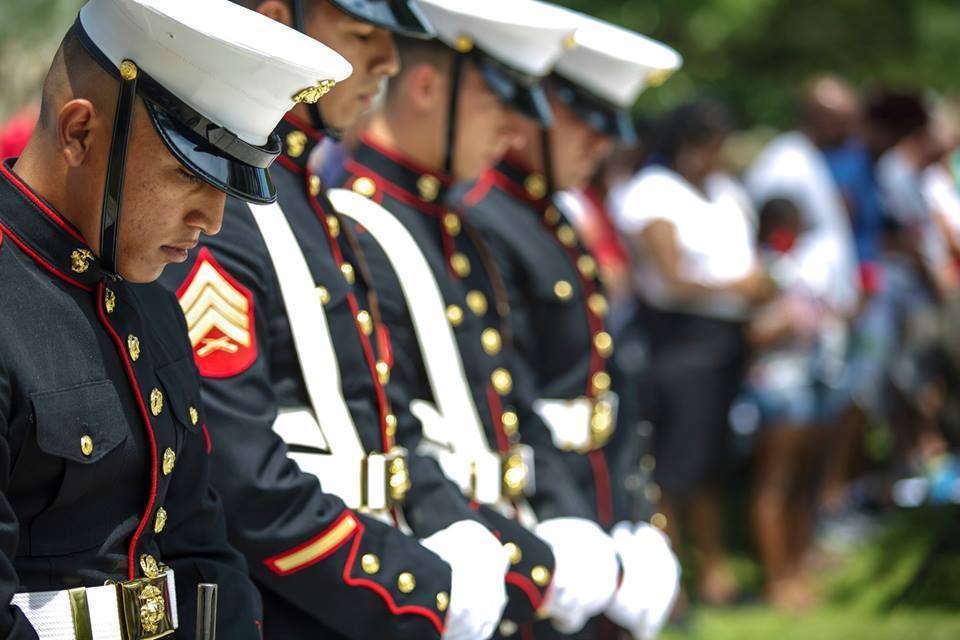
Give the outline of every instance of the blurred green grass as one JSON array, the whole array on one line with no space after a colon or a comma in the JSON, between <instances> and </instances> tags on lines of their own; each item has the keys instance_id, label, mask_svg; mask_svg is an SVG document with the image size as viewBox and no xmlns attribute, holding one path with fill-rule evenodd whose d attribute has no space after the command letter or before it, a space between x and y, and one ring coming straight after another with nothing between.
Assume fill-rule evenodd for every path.
<instances>
[{"instance_id":1,"label":"blurred green grass","mask_svg":"<svg viewBox=\"0 0 960 640\"><path fill-rule=\"evenodd\" d=\"M815 577L823 604L812 610L797 614L781 613L759 604L722 609L693 607L683 629L669 627L660 638L666 640L960 640L960 510L955 506L893 511L883 516L881 531L875 537L861 541L845 555L833 559L836 565ZM750 598L757 600L761 581L761 571L749 553L737 553L730 564ZM688 587L692 576L686 575Z\"/></svg>"},{"instance_id":2,"label":"blurred green grass","mask_svg":"<svg viewBox=\"0 0 960 640\"><path fill-rule=\"evenodd\" d=\"M854 613L846 608L828 607L796 615L781 614L759 606L726 610L714 609L703 609L694 614L687 631L669 629L661 635L661 640L957 640L960 636L960 616L957 611L941 610L899 610L888 614L878 613Z\"/></svg>"}]
</instances>

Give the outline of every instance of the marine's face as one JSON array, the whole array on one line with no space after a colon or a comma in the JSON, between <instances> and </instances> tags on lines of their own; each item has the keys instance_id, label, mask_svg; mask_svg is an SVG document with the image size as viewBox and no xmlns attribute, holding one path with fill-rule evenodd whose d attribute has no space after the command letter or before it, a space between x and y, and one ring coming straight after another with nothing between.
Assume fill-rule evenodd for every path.
<instances>
[{"instance_id":1,"label":"marine's face","mask_svg":"<svg viewBox=\"0 0 960 640\"><path fill-rule=\"evenodd\" d=\"M457 180L474 180L500 160L510 148L520 143L522 134L517 122L511 111L496 94L491 91L478 70L471 63L463 66L463 75L460 88L456 127L453 174Z\"/></svg>"},{"instance_id":2,"label":"marine's face","mask_svg":"<svg viewBox=\"0 0 960 640\"><path fill-rule=\"evenodd\" d=\"M386 30L355 19L336 8L332 3L325 2L318 5L308 18L307 30L310 36L338 52L352 64L353 72L349 78L339 84L318 104L327 125L337 129L345 129L355 124L362 114L370 108L384 79L396 75L399 70L399 60L392 34Z\"/></svg>"},{"instance_id":3,"label":"marine's face","mask_svg":"<svg viewBox=\"0 0 960 640\"><path fill-rule=\"evenodd\" d=\"M551 160L554 179L558 190L564 190L584 186L596 170L600 162L613 149L613 141L611 137L598 132L577 117L572 109L555 97L551 97L551 109L554 115L554 122L551 129Z\"/></svg>"},{"instance_id":4,"label":"marine's face","mask_svg":"<svg viewBox=\"0 0 960 640\"><path fill-rule=\"evenodd\" d=\"M157 279L167 264L186 261L189 250L196 246L202 233L215 234L221 227L226 195L198 178L171 155L155 130L142 102L138 103L133 122L125 173L117 261L117 270L126 280L137 283L150 282Z\"/></svg>"}]
</instances>

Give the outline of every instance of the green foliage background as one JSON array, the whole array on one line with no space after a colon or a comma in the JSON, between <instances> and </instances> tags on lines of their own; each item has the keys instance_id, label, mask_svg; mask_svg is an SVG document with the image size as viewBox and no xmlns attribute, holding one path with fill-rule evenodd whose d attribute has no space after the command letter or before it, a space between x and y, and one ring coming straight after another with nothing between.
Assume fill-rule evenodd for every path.
<instances>
[{"instance_id":1,"label":"green foliage background","mask_svg":"<svg viewBox=\"0 0 960 640\"><path fill-rule=\"evenodd\" d=\"M767 125L781 127L790 125L796 92L808 75L824 71L837 71L862 86L881 83L928 88L950 95L960 82L960 0L558 0L560 4L603 17L673 45L685 57L685 68L666 85L645 95L637 109L651 114L685 99L704 94L727 100L744 126ZM60 35L71 22L83 0L0 0L0 119L33 97Z\"/></svg>"},{"instance_id":2,"label":"green foliage background","mask_svg":"<svg viewBox=\"0 0 960 640\"><path fill-rule=\"evenodd\" d=\"M741 125L790 126L797 91L810 74L827 71L839 72L859 86L868 87L880 83L954 93L960 80L960 3L956 0L562 0L558 3L590 13L647 34L675 47L685 58L684 69L664 86L641 97L640 110L654 111L683 100L704 94L726 100L739 116Z\"/></svg>"}]
</instances>

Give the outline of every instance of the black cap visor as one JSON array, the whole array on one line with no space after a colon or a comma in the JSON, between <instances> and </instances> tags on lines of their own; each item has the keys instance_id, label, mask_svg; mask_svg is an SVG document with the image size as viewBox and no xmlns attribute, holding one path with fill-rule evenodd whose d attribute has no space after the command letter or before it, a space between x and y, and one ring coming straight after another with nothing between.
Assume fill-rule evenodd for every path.
<instances>
[{"instance_id":1,"label":"black cap visor","mask_svg":"<svg viewBox=\"0 0 960 640\"><path fill-rule=\"evenodd\" d=\"M402 36L423 39L428 39L435 36L435 31L414 0L331 0L332 4L354 17L360 20L388 30Z\"/></svg>"},{"instance_id":2,"label":"black cap visor","mask_svg":"<svg viewBox=\"0 0 960 640\"><path fill-rule=\"evenodd\" d=\"M600 134L610 136L625 144L635 144L637 140L637 134L629 112L602 99L576 84L554 73L549 82L555 96L575 113L578 118Z\"/></svg>"},{"instance_id":3,"label":"black cap visor","mask_svg":"<svg viewBox=\"0 0 960 640\"><path fill-rule=\"evenodd\" d=\"M177 120L150 100L145 101L155 128L169 150L180 163L207 183L227 194L255 204L267 204L276 201L277 193L271 177L266 167L248 164L224 153L202 138L194 131ZM279 139L273 135L270 142L279 149Z\"/></svg>"},{"instance_id":4,"label":"black cap visor","mask_svg":"<svg viewBox=\"0 0 960 640\"><path fill-rule=\"evenodd\" d=\"M526 75L507 67L490 57L475 50L475 54L471 56L487 85L506 105L546 127L552 125L553 117L546 94L538 77Z\"/></svg>"}]
</instances>

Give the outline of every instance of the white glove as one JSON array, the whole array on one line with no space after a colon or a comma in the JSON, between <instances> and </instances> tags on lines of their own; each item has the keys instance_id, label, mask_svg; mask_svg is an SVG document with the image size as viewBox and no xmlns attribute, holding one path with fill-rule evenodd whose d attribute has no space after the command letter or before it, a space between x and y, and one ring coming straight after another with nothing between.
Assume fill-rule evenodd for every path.
<instances>
[{"instance_id":1,"label":"white glove","mask_svg":"<svg viewBox=\"0 0 960 640\"><path fill-rule=\"evenodd\" d=\"M450 600L446 620L446 628L442 638L446 640L485 640L491 637L496 629L507 603L505 578L509 565L509 554L491 532L477 522L464 520L455 523L421 541L422 545L435 553L450 565L452 572Z\"/></svg>"},{"instance_id":2,"label":"white glove","mask_svg":"<svg viewBox=\"0 0 960 640\"><path fill-rule=\"evenodd\" d=\"M629 522L622 522L614 527L612 534L624 571L623 581L606 613L609 619L629 631L635 640L653 640L664 625L676 599L679 589L680 565L670 546L668 537L658 529L645 523L639 523L635 526Z\"/></svg>"},{"instance_id":3,"label":"white glove","mask_svg":"<svg viewBox=\"0 0 960 640\"><path fill-rule=\"evenodd\" d=\"M618 564L616 549L611 538L594 522L579 518L557 518L540 522L533 531L551 547L556 563L551 590L548 594L545 609L555 628L561 632L571 634L579 631L590 618L600 613L607 607L617 588Z\"/></svg>"}]
</instances>

